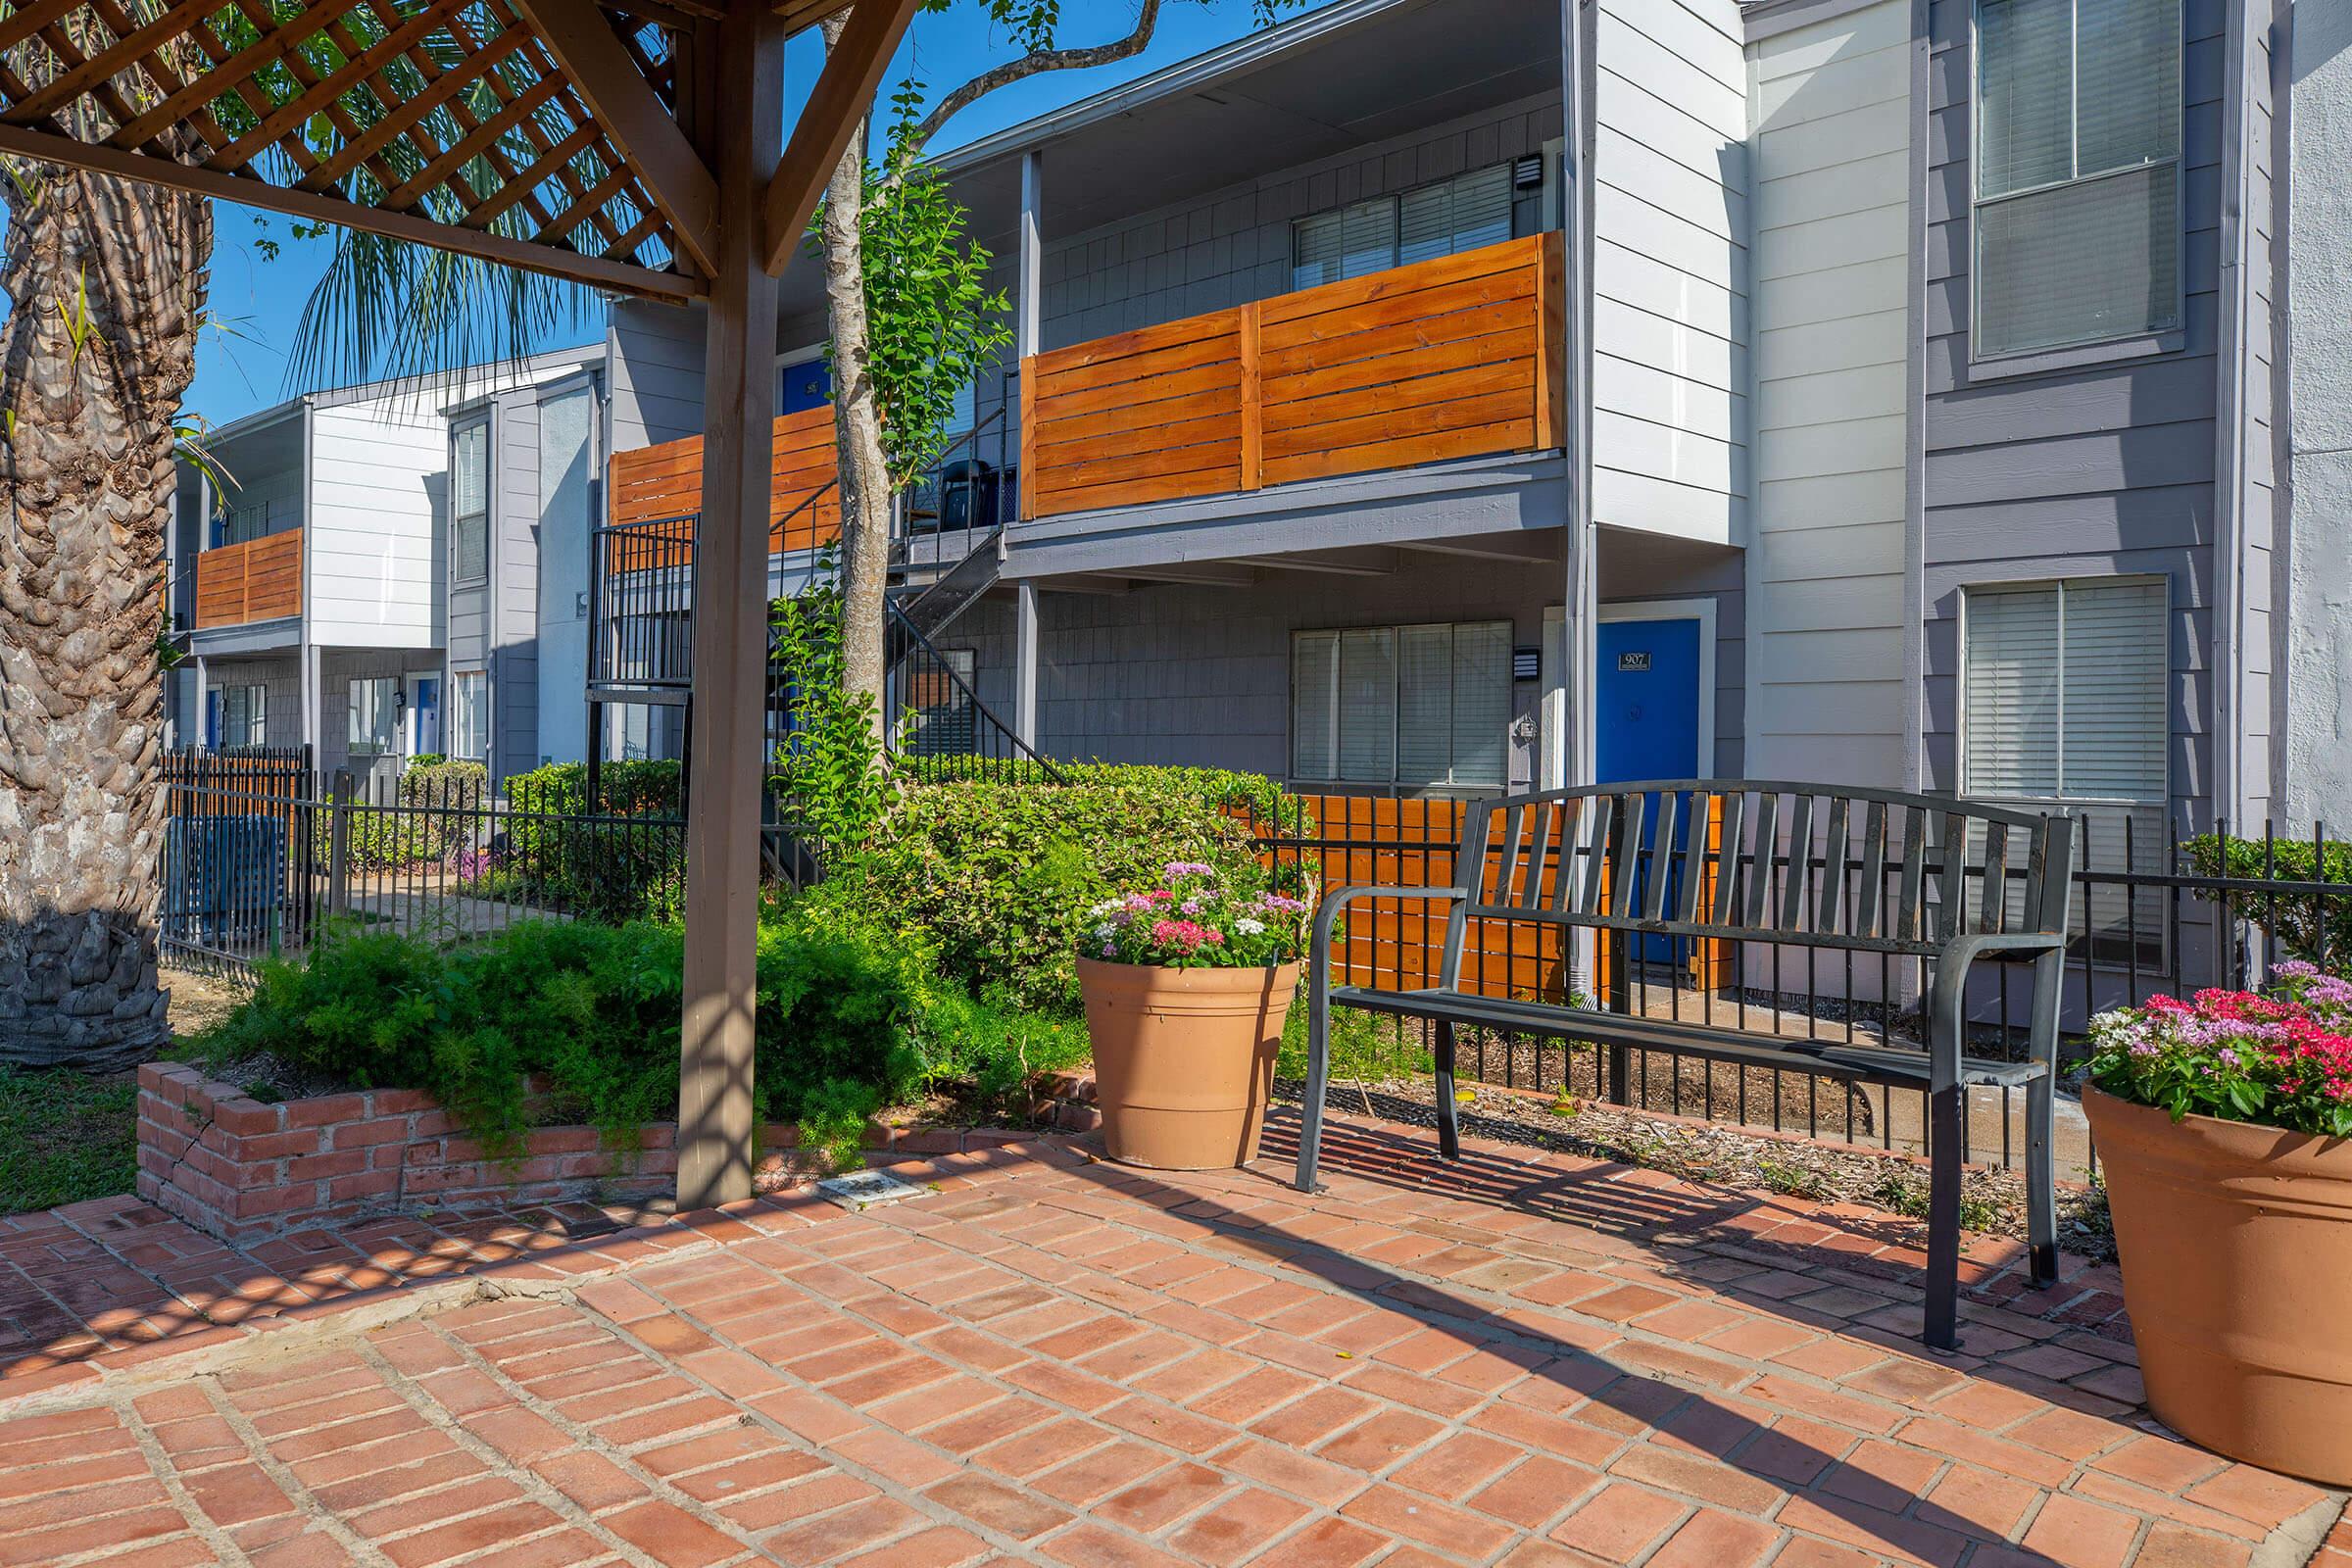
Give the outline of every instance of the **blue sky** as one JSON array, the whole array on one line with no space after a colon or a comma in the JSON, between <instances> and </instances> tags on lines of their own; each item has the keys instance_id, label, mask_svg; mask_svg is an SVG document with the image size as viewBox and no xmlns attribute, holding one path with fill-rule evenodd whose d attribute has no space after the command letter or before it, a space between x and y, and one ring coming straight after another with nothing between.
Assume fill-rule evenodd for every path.
<instances>
[{"instance_id":1,"label":"blue sky","mask_svg":"<svg viewBox=\"0 0 2352 1568\"><path fill-rule=\"evenodd\" d=\"M284 220L250 209L217 203L212 308L218 326L203 336L189 408L212 424L221 424L300 391L286 381L287 356L307 299L331 253L332 237L297 239ZM1136 59L1094 71L1047 74L998 91L977 102L950 123L939 144L944 149L1217 45L1251 29L1252 0L1184 0L1164 8L1152 49ZM947 13L917 18L887 81L891 85L912 74L935 96L1014 54L1011 44L988 24L978 4L966 2ZM1067 0L1060 41L1067 47L1108 42L1131 30L1135 12L1133 0ZM822 57L812 33L796 40L788 61L788 91L795 103L809 90ZM602 326L593 311L537 348L591 340Z\"/></svg>"}]
</instances>

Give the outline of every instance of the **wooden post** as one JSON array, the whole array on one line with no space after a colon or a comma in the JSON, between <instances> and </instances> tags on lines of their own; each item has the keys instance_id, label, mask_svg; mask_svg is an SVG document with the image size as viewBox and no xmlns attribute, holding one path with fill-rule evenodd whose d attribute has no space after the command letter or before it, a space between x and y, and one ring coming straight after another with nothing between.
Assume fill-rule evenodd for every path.
<instances>
[{"instance_id":1,"label":"wooden post","mask_svg":"<svg viewBox=\"0 0 2352 1568\"><path fill-rule=\"evenodd\" d=\"M1253 492L1263 486L1263 425L1259 367L1259 345L1261 305L1253 300L1239 309L1238 341L1240 387L1240 442L1241 489Z\"/></svg>"},{"instance_id":2,"label":"wooden post","mask_svg":"<svg viewBox=\"0 0 2352 1568\"><path fill-rule=\"evenodd\" d=\"M719 229L707 317L702 508L694 555L692 729L688 750L695 809L689 814L677 1200L682 1212L747 1199L752 1195L755 966L764 760L762 712L777 282L765 270L763 206L782 149L783 25L767 7L737 5L717 24L716 105L708 144L716 161Z\"/></svg>"},{"instance_id":3,"label":"wooden post","mask_svg":"<svg viewBox=\"0 0 2352 1568\"><path fill-rule=\"evenodd\" d=\"M1038 514L1036 363L1033 358L1025 358L1020 363L1018 391L1019 411L1020 471L1018 481L1019 514L1023 520L1033 520Z\"/></svg>"}]
</instances>

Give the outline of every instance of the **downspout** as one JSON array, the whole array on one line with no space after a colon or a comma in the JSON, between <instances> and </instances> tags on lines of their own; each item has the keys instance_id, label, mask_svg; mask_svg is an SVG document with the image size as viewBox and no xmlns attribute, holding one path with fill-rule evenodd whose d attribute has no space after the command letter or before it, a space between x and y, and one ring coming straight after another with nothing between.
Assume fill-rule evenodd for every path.
<instances>
[{"instance_id":1,"label":"downspout","mask_svg":"<svg viewBox=\"0 0 2352 1568\"><path fill-rule=\"evenodd\" d=\"M1924 646L1926 534L1928 508L1926 458L1928 416L1926 386L1928 192L1931 172L1932 23L1929 0L1910 0L1906 295L1907 299L1901 657L1903 680L1901 787L1910 792L1924 792L1927 787L1925 755Z\"/></svg>"},{"instance_id":2,"label":"downspout","mask_svg":"<svg viewBox=\"0 0 2352 1568\"><path fill-rule=\"evenodd\" d=\"M2244 583L2244 507L2247 309L2247 74L2250 0L2230 0L2225 71L2224 137L2219 222L2219 313L2217 349L2215 594L2212 662L2214 675L2212 808L2217 818L2233 821L2233 831L2244 833L2250 825L2238 819L2244 801L2242 713Z\"/></svg>"}]
</instances>

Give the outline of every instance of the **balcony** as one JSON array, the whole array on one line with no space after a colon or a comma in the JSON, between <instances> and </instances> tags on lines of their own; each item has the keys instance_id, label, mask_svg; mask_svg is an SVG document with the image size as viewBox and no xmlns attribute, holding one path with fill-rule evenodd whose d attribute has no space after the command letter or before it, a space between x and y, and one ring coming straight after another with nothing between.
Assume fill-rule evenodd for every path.
<instances>
[{"instance_id":1,"label":"balcony","mask_svg":"<svg viewBox=\"0 0 2352 1568\"><path fill-rule=\"evenodd\" d=\"M1033 518L1228 494L1445 461L1557 448L1562 444L1560 249L1557 233L1532 236L1053 351L1026 360L1022 379L1022 514Z\"/></svg>"},{"instance_id":2,"label":"balcony","mask_svg":"<svg viewBox=\"0 0 2352 1568\"><path fill-rule=\"evenodd\" d=\"M303 529L293 529L201 552L196 559L194 627L201 630L298 615L302 612Z\"/></svg>"},{"instance_id":3,"label":"balcony","mask_svg":"<svg viewBox=\"0 0 2352 1568\"><path fill-rule=\"evenodd\" d=\"M1019 514L1026 519L1204 497L1449 461L1555 449L1563 444L1565 399L1558 382L1563 337L1560 235L1549 232L1051 351L1022 364ZM612 456L611 523L632 528L630 561L608 560L607 572L686 564L700 496L702 438L693 437ZM832 413L823 407L775 419L770 553L811 550L839 538ZM658 522L675 522L674 554L649 555Z\"/></svg>"}]
</instances>

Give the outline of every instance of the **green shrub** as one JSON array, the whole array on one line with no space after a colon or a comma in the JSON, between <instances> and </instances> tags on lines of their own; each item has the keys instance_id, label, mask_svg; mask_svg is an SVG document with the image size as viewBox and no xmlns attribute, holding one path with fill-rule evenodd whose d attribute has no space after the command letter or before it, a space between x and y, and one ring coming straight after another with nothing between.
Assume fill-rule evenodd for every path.
<instances>
[{"instance_id":1,"label":"green shrub","mask_svg":"<svg viewBox=\"0 0 2352 1568\"><path fill-rule=\"evenodd\" d=\"M412 759L399 779L399 799L404 806L437 808L470 811L480 808L488 784L487 767L479 761L418 757Z\"/></svg>"},{"instance_id":2,"label":"green shrub","mask_svg":"<svg viewBox=\"0 0 2352 1568\"><path fill-rule=\"evenodd\" d=\"M2203 835L2187 840L2182 847L2199 876L2260 881L2327 882L2352 885L2352 842L2260 841ZM2352 887L2330 898L2287 897L2249 891L2232 896L2230 907L2276 938L2288 957L2319 962L2324 947L2328 967L2340 973L2352 966Z\"/></svg>"},{"instance_id":3,"label":"green shrub","mask_svg":"<svg viewBox=\"0 0 2352 1568\"><path fill-rule=\"evenodd\" d=\"M682 1000L682 936L674 927L524 920L479 940L444 946L423 938L369 931L338 931L301 962L266 962L250 1000L194 1043L199 1058L218 1063L266 1052L293 1067L335 1074L363 1086L415 1088L432 1093L496 1155L514 1156L526 1130L525 1075L544 1074L559 1104L621 1140L639 1125L676 1113ZM790 910L760 929L757 969L755 1096L763 1119L797 1121L819 1093L842 1082L869 1091L877 1104L904 1100L926 1073L915 1024L921 1001L923 952L858 926L828 928Z\"/></svg>"},{"instance_id":4,"label":"green shrub","mask_svg":"<svg viewBox=\"0 0 2352 1568\"><path fill-rule=\"evenodd\" d=\"M676 920L683 912L686 839L679 819L682 765L674 760L637 760L603 763L595 810L588 800L584 763L554 763L510 779L506 788L514 814L500 819L501 840L478 874L484 894L515 898L612 923Z\"/></svg>"},{"instance_id":5,"label":"green shrub","mask_svg":"<svg viewBox=\"0 0 2352 1568\"><path fill-rule=\"evenodd\" d=\"M976 781L911 782L857 865L829 879L811 896L819 908L926 933L944 972L977 996L995 990L1010 1004L1068 1017L1079 1004L1071 944L1085 912L1120 891L1149 884L1170 860L1195 860L1229 866L1254 858L1250 825L1230 806L1239 795L1271 788L1264 780L1207 770L1082 766L1067 783Z\"/></svg>"}]
</instances>

